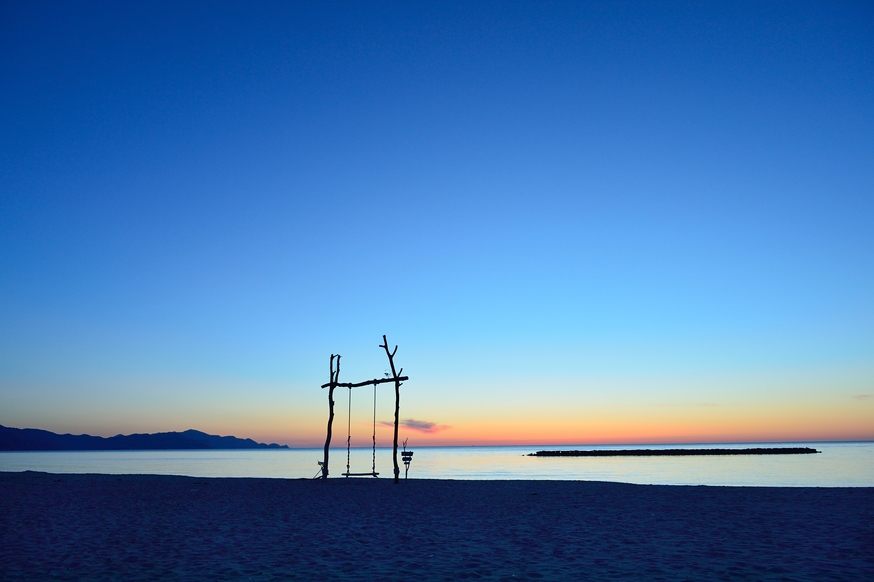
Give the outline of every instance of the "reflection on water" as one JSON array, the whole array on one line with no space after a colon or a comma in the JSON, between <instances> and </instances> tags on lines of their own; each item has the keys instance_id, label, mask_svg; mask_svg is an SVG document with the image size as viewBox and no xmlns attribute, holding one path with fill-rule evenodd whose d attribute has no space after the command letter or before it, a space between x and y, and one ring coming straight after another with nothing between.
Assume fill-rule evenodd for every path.
<instances>
[{"instance_id":1,"label":"reflection on water","mask_svg":"<svg viewBox=\"0 0 874 582\"><path fill-rule=\"evenodd\" d=\"M692 445L521 447L488 448L488 454L482 454L477 447L450 449L429 459L431 449L423 449L421 463L428 466L416 474L423 477L440 474L446 478L469 479L579 479L647 484L732 485L761 486L874 486L874 443L805 443L797 446L809 446L823 452L815 455L764 455L660 457L574 457L568 458L546 457L520 457L527 453L544 448L551 450L571 449L692 448ZM694 445L694 448L746 448L757 445L748 443L739 445Z\"/></svg>"},{"instance_id":2,"label":"reflection on water","mask_svg":"<svg viewBox=\"0 0 874 582\"><path fill-rule=\"evenodd\" d=\"M410 478L457 479L546 479L614 481L643 484L729 485L764 486L874 486L874 442L858 443L792 443L792 446L810 446L823 452L817 455L661 457L611 457L537 458L524 455L545 448L552 450L566 449L677 448L681 447L746 448L757 444L593 446L459 447L417 447L410 470ZM288 450L218 451L111 451L87 452L0 452L0 471L34 470L60 473L169 474L205 477L253 477L310 478L318 473L322 449L294 449ZM352 449L350 466L353 472L371 471L371 449ZM382 478L392 478L391 449L377 449L377 470ZM331 476L339 478L346 468L346 450L331 450Z\"/></svg>"}]
</instances>

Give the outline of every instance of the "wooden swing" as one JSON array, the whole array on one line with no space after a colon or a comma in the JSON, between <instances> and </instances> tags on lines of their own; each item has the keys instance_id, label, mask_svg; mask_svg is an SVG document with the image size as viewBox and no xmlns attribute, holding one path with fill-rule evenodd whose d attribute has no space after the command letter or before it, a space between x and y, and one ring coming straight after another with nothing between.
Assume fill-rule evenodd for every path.
<instances>
[{"instance_id":1,"label":"wooden swing","mask_svg":"<svg viewBox=\"0 0 874 582\"><path fill-rule=\"evenodd\" d=\"M375 467L375 456L376 440L375 435L376 385L386 383L394 384L395 400L393 442L393 461L394 483L399 483L398 444L400 389L402 382L409 380L408 376L402 376L403 368L396 370L394 361L394 357L397 351L397 345L391 351L385 335L383 335L383 343L379 347L384 349L391 369L391 375L383 378L354 383L342 383L338 381L340 369L340 355L332 354L330 358L330 381L320 387L328 389L328 398L329 412L323 461L318 461L322 480L327 479L329 474L328 464L334 416L334 390L339 387L346 387L350 389L349 400L349 418L347 422L347 472L342 474L347 477L354 476L378 476ZM369 385L374 385L373 448L373 464L371 473L352 473L350 465L351 437L351 389Z\"/></svg>"},{"instance_id":2,"label":"wooden swing","mask_svg":"<svg viewBox=\"0 0 874 582\"><path fill-rule=\"evenodd\" d=\"M348 395L347 438L347 471L341 474L346 477L361 476L367 476L378 477L379 473L376 470L375 464L376 454L376 423L377 385L374 381L373 386L373 431L372 435L373 449L372 471L369 473L350 473L351 434L351 403L352 387L348 387L349 397Z\"/></svg>"}]
</instances>

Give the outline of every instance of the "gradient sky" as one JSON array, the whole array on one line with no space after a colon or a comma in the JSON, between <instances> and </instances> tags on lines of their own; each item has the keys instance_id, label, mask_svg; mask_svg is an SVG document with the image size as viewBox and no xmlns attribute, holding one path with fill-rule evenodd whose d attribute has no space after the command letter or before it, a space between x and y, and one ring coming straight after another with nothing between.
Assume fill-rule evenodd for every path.
<instances>
[{"instance_id":1,"label":"gradient sky","mask_svg":"<svg viewBox=\"0 0 874 582\"><path fill-rule=\"evenodd\" d=\"M409 380L402 390L401 417L418 421L400 431L413 444L697 442L874 438L874 8L870 2L544 2L532 3L40 2L0 2L0 425L105 435L195 429L296 445L318 445L324 438L329 354L343 354L342 382L382 376L388 366L379 344L386 333ZM372 394L366 389L354 396L354 430L368 446ZM380 390L378 419L392 420L392 390Z\"/></svg>"}]
</instances>

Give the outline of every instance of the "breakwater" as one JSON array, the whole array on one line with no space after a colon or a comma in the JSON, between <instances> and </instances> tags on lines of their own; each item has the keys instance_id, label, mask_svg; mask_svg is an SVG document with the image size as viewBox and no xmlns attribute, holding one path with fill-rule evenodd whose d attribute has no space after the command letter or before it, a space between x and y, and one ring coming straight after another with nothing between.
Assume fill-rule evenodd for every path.
<instances>
[{"instance_id":1,"label":"breakwater","mask_svg":"<svg viewBox=\"0 0 874 582\"><path fill-rule=\"evenodd\" d=\"M719 449L715 448L703 449L640 449L618 450L565 450L539 451L526 455L537 457L602 457L625 456L688 456L692 455L701 456L734 455L776 455L799 454L811 454L820 453L816 449L805 447L781 447L775 448Z\"/></svg>"}]
</instances>

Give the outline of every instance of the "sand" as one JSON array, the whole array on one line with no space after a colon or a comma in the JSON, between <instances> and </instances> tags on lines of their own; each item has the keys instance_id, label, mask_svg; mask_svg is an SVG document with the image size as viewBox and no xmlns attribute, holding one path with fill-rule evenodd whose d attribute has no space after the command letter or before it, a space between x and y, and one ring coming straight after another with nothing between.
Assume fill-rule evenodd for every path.
<instances>
[{"instance_id":1,"label":"sand","mask_svg":"<svg viewBox=\"0 0 874 582\"><path fill-rule=\"evenodd\" d=\"M582 481L468 481L410 480L395 486L389 479L334 479L327 481L267 479L211 479L164 476L66 475L27 472L0 474L0 580L426 580L874 580L874 488L773 488L648 486Z\"/></svg>"}]
</instances>

